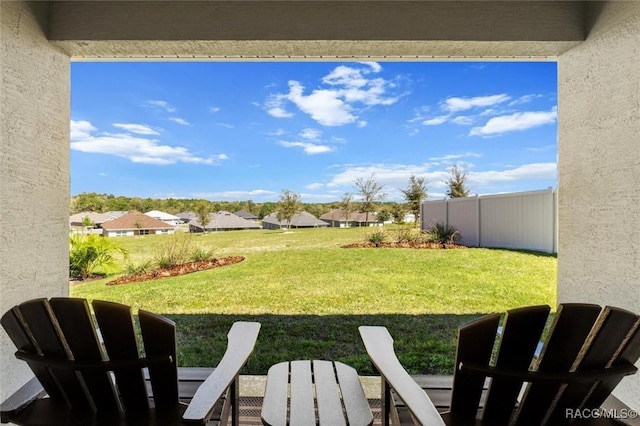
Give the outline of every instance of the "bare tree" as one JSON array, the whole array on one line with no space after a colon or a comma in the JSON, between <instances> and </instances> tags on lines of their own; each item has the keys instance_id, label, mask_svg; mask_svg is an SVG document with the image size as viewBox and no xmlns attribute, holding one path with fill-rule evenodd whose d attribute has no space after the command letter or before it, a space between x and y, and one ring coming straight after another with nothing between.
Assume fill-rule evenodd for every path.
<instances>
[{"instance_id":1,"label":"bare tree","mask_svg":"<svg viewBox=\"0 0 640 426\"><path fill-rule=\"evenodd\" d=\"M276 213L278 221L287 220L287 229L290 229L291 225L291 221L295 215L301 211L302 206L300 200L300 195L289 190L283 190L276 208Z\"/></svg>"},{"instance_id":2,"label":"bare tree","mask_svg":"<svg viewBox=\"0 0 640 426\"><path fill-rule=\"evenodd\" d=\"M466 188L467 174L467 167L456 164L448 169L449 176L445 183L448 187L446 195L451 198L457 198L466 197L470 194L470 190Z\"/></svg>"},{"instance_id":3,"label":"bare tree","mask_svg":"<svg viewBox=\"0 0 640 426\"><path fill-rule=\"evenodd\" d=\"M365 213L365 225L368 226L368 221L369 213L375 211L377 201L383 200L386 196L386 194L382 193L384 186L376 181L373 174L367 179L360 177L355 181L355 185L358 189L362 197L362 202L360 210L361 212Z\"/></svg>"},{"instance_id":4,"label":"bare tree","mask_svg":"<svg viewBox=\"0 0 640 426\"><path fill-rule=\"evenodd\" d=\"M419 222L420 213L422 200L427 198L427 189L424 177L418 177L411 175L409 181L409 186L405 189L401 189L401 190L407 203L408 210L413 214L415 219L414 226L416 226Z\"/></svg>"},{"instance_id":5,"label":"bare tree","mask_svg":"<svg viewBox=\"0 0 640 426\"><path fill-rule=\"evenodd\" d=\"M353 205L353 194L349 193L345 193L340 203L340 207L344 213L345 219L345 227L349 227L349 219L350 215L353 210L354 206Z\"/></svg>"}]
</instances>

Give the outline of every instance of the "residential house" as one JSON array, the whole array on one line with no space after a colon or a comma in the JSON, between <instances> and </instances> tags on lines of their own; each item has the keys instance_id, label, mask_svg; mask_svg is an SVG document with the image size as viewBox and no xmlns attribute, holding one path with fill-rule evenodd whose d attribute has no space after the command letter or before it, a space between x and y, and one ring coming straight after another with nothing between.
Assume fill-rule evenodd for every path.
<instances>
[{"instance_id":1,"label":"residential house","mask_svg":"<svg viewBox=\"0 0 640 426\"><path fill-rule=\"evenodd\" d=\"M140 212L134 211L115 219L102 223L103 236L107 237L128 236L144 235L163 234L174 234L175 227L157 219L151 217Z\"/></svg>"},{"instance_id":2,"label":"residential house","mask_svg":"<svg viewBox=\"0 0 640 426\"><path fill-rule=\"evenodd\" d=\"M357 211L350 212L347 219L344 209L334 209L329 212L320 216L320 219L328 223L332 227L348 228L349 227L376 226L380 224L375 213L369 213L367 218L366 213L357 212Z\"/></svg>"},{"instance_id":3,"label":"residential house","mask_svg":"<svg viewBox=\"0 0 640 426\"><path fill-rule=\"evenodd\" d=\"M259 217L256 215L248 211L244 210L241 210L234 213L236 215L252 222L256 223L259 221Z\"/></svg>"},{"instance_id":4,"label":"residential house","mask_svg":"<svg viewBox=\"0 0 640 426\"><path fill-rule=\"evenodd\" d=\"M145 213L146 215L166 223L175 227L179 225L183 222L182 218L168 213L156 210L153 210Z\"/></svg>"},{"instance_id":5,"label":"residential house","mask_svg":"<svg viewBox=\"0 0 640 426\"><path fill-rule=\"evenodd\" d=\"M197 215L195 212L191 211L186 211L176 214L177 218L178 216L182 221L182 223L187 223L191 221L193 219L197 219Z\"/></svg>"},{"instance_id":6,"label":"residential house","mask_svg":"<svg viewBox=\"0 0 640 426\"><path fill-rule=\"evenodd\" d=\"M262 223L262 229L280 229L289 227L292 228L321 228L328 227L327 222L319 219L307 212L302 212L293 216L293 217L290 223L286 220L278 220L277 213L273 213L263 218Z\"/></svg>"},{"instance_id":7,"label":"residential house","mask_svg":"<svg viewBox=\"0 0 640 426\"><path fill-rule=\"evenodd\" d=\"M104 220L104 217L102 213L100 213L89 211L82 211L84 212L77 213L69 217L69 223L70 227L74 228L81 227L85 227L84 220L88 217L89 227L100 226Z\"/></svg>"},{"instance_id":8,"label":"residential house","mask_svg":"<svg viewBox=\"0 0 640 426\"><path fill-rule=\"evenodd\" d=\"M243 230L248 229L261 229L258 225L252 222L227 211L222 211L215 213L211 213L209 216L210 220L204 227L197 218L189 221L190 232L217 231Z\"/></svg>"}]
</instances>

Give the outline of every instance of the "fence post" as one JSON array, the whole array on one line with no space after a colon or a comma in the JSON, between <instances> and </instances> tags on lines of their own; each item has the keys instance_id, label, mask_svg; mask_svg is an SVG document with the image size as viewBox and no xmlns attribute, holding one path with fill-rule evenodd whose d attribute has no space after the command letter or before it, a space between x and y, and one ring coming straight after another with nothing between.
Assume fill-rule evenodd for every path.
<instances>
[{"instance_id":1,"label":"fence post","mask_svg":"<svg viewBox=\"0 0 640 426\"><path fill-rule=\"evenodd\" d=\"M477 237L477 247L482 247L481 225L481 215L480 202L480 198L479 194L476 194L476 215Z\"/></svg>"}]
</instances>

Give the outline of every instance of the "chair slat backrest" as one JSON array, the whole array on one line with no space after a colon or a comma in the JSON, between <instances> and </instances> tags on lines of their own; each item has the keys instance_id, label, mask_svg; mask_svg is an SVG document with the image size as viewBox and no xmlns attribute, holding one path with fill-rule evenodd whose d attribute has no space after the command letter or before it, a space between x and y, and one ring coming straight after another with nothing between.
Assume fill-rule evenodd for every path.
<instances>
[{"instance_id":1,"label":"chair slat backrest","mask_svg":"<svg viewBox=\"0 0 640 426\"><path fill-rule=\"evenodd\" d=\"M460 327L458 333L458 342L456 358L456 366L466 362L488 365L490 360L500 318L499 314L486 316ZM456 367L451 404L451 414L465 422L476 417L485 379L485 375L458 370Z\"/></svg>"},{"instance_id":2,"label":"chair slat backrest","mask_svg":"<svg viewBox=\"0 0 640 426\"><path fill-rule=\"evenodd\" d=\"M598 408L623 377L638 371L633 365L640 356L640 316L624 309L587 304L564 304L559 306L540 355L536 359L535 350L546 323L550 308L546 306L535 306L509 310L506 315L495 362L491 365L490 355L497 324L495 315L487 316L461 327L459 337L450 417L454 423L471 424L478 418L483 424L556 425L567 424L571 420L566 411ZM476 416L480 398L478 386L488 376L491 380L481 416ZM461 393L456 387L463 387ZM524 385L524 394L520 397Z\"/></svg>"},{"instance_id":3,"label":"chair slat backrest","mask_svg":"<svg viewBox=\"0 0 640 426\"><path fill-rule=\"evenodd\" d=\"M96 318L108 356L111 361L124 361L139 358L139 353L133 321L129 306L111 302L94 300L92 304ZM130 367L114 371L115 378L125 411L137 411L143 409L148 409L148 397L142 368Z\"/></svg>"},{"instance_id":4,"label":"chair slat backrest","mask_svg":"<svg viewBox=\"0 0 640 426\"><path fill-rule=\"evenodd\" d=\"M154 400L156 407L170 406L179 402L176 351L176 338L175 323L162 316L143 310L139 310L138 314L146 357L151 359L165 356L169 354L171 359L171 363L153 363L149 365L149 374L151 382Z\"/></svg>"},{"instance_id":5,"label":"chair slat backrest","mask_svg":"<svg viewBox=\"0 0 640 426\"><path fill-rule=\"evenodd\" d=\"M537 364L537 371L546 372L568 372L575 361L601 310L600 306L591 304L563 304L558 307L545 344ZM519 423L538 425L542 423L554 401L563 387L561 383L532 383L527 388L514 420Z\"/></svg>"},{"instance_id":6,"label":"chair slat backrest","mask_svg":"<svg viewBox=\"0 0 640 426\"><path fill-rule=\"evenodd\" d=\"M497 357L495 363L496 368L516 370L528 370L546 323L550 307L546 305L541 305L507 311L501 336ZM512 414L511 410L515 405L523 384L522 378L494 378L489 387L483 413L483 419L488 424L507 424Z\"/></svg>"},{"instance_id":7,"label":"chair slat backrest","mask_svg":"<svg viewBox=\"0 0 640 426\"><path fill-rule=\"evenodd\" d=\"M606 368L614 365L623 350L638 328L639 316L623 309L611 307L605 307L599 317L590 334L587 338L571 369L577 372ZM583 406L599 382L593 384L585 383L571 383L565 387L555 406L554 411L549 418L549 422L553 424L559 424L562 420L566 420L566 409L596 408Z\"/></svg>"},{"instance_id":8,"label":"chair slat backrest","mask_svg":"<svg viewBox=\"0 0 640 426\"><path fill-rule=\"evenodd\" d=\"M141 358L130 306L104 301L96 301L92 303L96 321L94 322L88 302L84 299L74 298L33 299L14 307L2 316L0 322L18 349L16 356L26 361L54 403L60 403L80 412L136 412L146 416L150 407L143 370L146 366L149 370L155 405L174 409L179 401L176 356L176 339L175 324L166 318L141 310L139 314L141 334L146 356Z\"/></svg>"},{"instance_id":9,"label":"chair slat backrest","mask_svg":"<svg viewBox=\"0 0 640 426\"><path fill-rule=\"evenodd\" d=\"M72 358L69 348L63 340L47 299L36 299L20 304L18 308L27 331L32 337L41 355L52 360L67 360ZM92 408L92 402L88 396L85 386L82 380L74 371L49 367L49 371L59 385L69 404L74 407L84 408Z\"/></svg>"},{"instance_id":10,"label":"chair slat backrest","mask_svg":"<svg viewBox=\"0 0 640 426\"><path fill-rule=\"evenodd\" d=\"M18 350L27 353L38 354L39 352L35 345L33 338L28 331L26 325L23 320L18 305L4 314L0 321L1 324ZM26 361L28 365L36 376L51 399L55 401L62 401L66 403L66 397L54 379L49 370L46 366L40 363Z\"/></svg>"},{"instance_id":11,"label":"chair slat backrest","mask_svg":"<svg viewBox=\"0 0 640 426\"><path fill-rule=\"evenodd\" d=\"M621 352L619 356L613 363L613 365L619 365L620 363L625 362L633 364L640 358L640 322L636 327L634 334L628 341L625 347ZM599 386L594 390L589 398L585 403L586 407L600 407L604 401L611 393L622 379L623 378L612 378L601 382Z\"/></svg>"},{"instance_id":12,"label":"chair slat backrest","mask_svg":"<svg viewBox=\"0 0 640 426\"><path fill-rule=\"evenodd\" d=\"M68 346L75 361L80 362L95 363L103 361L103 355L100 342L95 329L88 303L85 299L77 298L51 298L49 303ZM82 375L88 391L97 410L118 411L120 407L118 398L108 372L96 370L92 371L82 371Z\"/></svg>"}]
</instances>

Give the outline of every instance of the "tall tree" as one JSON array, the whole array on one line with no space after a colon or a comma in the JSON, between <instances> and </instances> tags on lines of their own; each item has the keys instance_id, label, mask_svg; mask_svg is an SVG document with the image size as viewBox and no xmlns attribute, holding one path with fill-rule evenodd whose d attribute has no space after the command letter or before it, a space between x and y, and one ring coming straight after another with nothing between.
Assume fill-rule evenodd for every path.
<instances>
[{"instance_id":1,"label":"tall tree","mask_svg":"<svg viewBox=\"0 0 640 426\"><path fill-rule=\"evenodd\" d=\"M206 226L210 221L210 215L212 212L212 206L210 202L206 200L199 200L194 206L194 211L203 229L203 232L206 233Z\"/></svg>"},{"instance_id":2,"label":"tall tree","mask_svg":"<svg viewBox=\"0 0 640 426\"><path fill-rule=\"evenodd\" d=\"M374 173L367 179L360 177L355 181L355 185L358 189L359 192L362 197L362 202L360 208L361 212L365 213L365 225L368 226L368 221L369 213L375 211L376 205L376 201L380 201L385 198L386 194L382 193L384 186L375 180Z\"/></svg>"},{"instance_id":3,"label":"tall tree","mask_svg":"<svg viewBox=\"0 0 640 426\"><path fill-rule=\"evenodd\" d=\"M400 189L407 203L408 210L414 215L415 220L414 225L415 227L419 223L419 219L422 200L427 198L427 189L424 177L418 177L411 175L409 181L409 186L405 189Z\"/></svg>"},{"instance_id":4,"label":"tall tree","mask_svg":"<svg viewBox=\"0 0 640 426\"><path fill-rule=\"evenodd\" d=\"M448 169L449 176L445 182L448 188L446 195L451 198L467 197L471 191L466 187L467 177L467 167L456 164Z\"/></svg>"},{"instance_id":5,"label":"tall tree","mask_svg":"<svg viewBox=\"0 0 640 426\"><path fill-rule=\"evenodd\" d=\"M340 203L340 207L344 214L345 218L345 227L349 227L349 218L354 209L353 200L353 194L349 193L345 193Z\"/></svg>"},{"instance_id":6,"label":"tall tree","mask_svg":"<svg viewBox=\"0 0 640 426\"><path fill-rule=\"evenodd\" d=\"M295 215L302 210L302 205L300 199L300 195L293 192L289 190L283 190L276 208L276 213L278 221L287 220L287 229L290 229L291 221Z\"/></svg>"}]
</instances>

